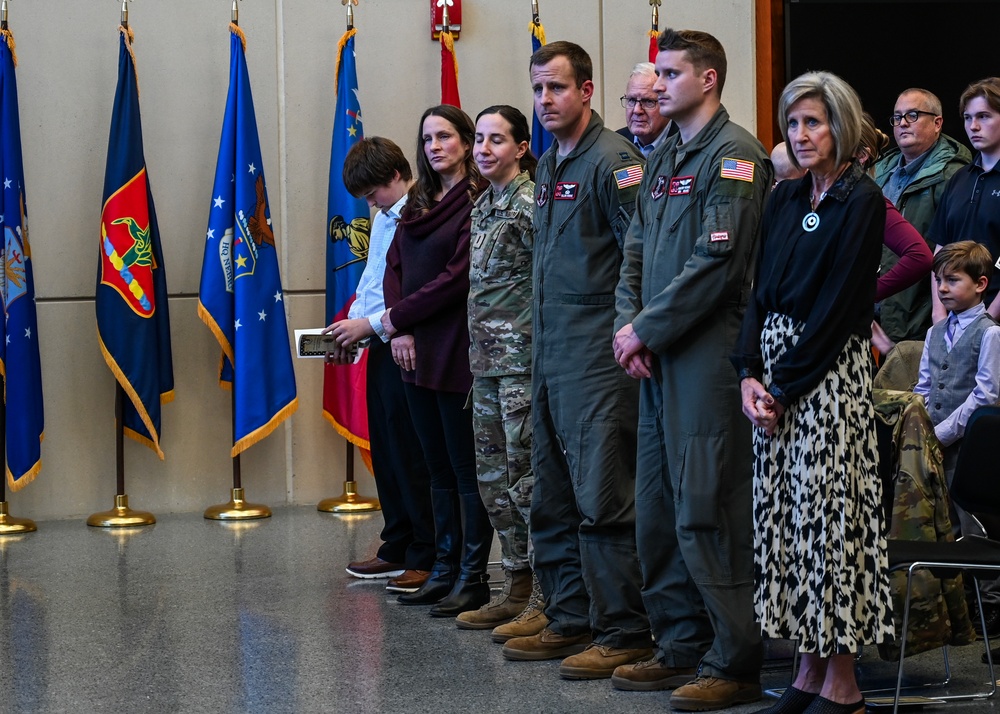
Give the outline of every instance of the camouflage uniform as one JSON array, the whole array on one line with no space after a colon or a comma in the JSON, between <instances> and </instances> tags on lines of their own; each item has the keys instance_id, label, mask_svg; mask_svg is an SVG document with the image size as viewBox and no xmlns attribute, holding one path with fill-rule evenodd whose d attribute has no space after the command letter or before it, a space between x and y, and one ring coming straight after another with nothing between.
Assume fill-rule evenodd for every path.
<instances>
[{"instance_id":1,"label":"camouflage uniform","mask_svg":"<svg viewBox=\"0 0 1000 714\"><path fill-rule=\"evenodd\" d=\"M899 540L949 542L954 540L948 505L947 487L942 461L942 449L921 398L911 392L874 389L874 400L877 419L892 429L892 487L884 489L893 494L889 538ZM911 655L946 645L966 645L975 641L975 632L970 621L961 574L940 580L929 570L918 570L914 575L913 591L907 635L906 654ZM885 659L898 659L906 575L905 571L894 571L890 576L896 637L894 642L880 645L879 650Z\"/></svg>"},{"instance_id":2,"label":"camouflage uniform","mask_svg":"<svg viewBox=\"0 0 1000 714\"><path fill-rule=\"evenodd\" d=\"M531 318L532 293L531 274L533 239L532 217L534 184L523 171L497 197L491 188L479 196L472 213L472 235L470 247L470 290L468 304L470 338L470 365L473 376L473 418L477 455L477 471L480 493L500 541L504 569L512 571L529 568L528 520L534 479L530 464L532 428L531 413Z\"/></svg>"}]
</instances>

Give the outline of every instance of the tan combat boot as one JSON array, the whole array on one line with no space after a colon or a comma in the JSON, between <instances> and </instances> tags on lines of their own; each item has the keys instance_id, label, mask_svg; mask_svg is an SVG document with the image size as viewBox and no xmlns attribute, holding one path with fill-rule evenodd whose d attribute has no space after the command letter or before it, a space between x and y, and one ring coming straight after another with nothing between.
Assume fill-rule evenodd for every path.
<instances>
[{"instance_id":1,"label":"tan combat boot","mask_svg":"<svg viewBox=\"0 0 1000 714\"><path fill-rule=\"evenodd\" d=\"M528 637L538 634L550 623L544 612L544 599L536 578L533 576L531 594L527 605L521 613L508 623L494 627L492 634L492 640L497 643L505 643L511 639L519 637Z\"/></svg>"},{"instance_id":2,"label":"tan combat boot","mask_svg":"<svg viewBox=\"0 0 1000 714\"><path fill-rule=\"evenodd\" d=\"M505 571L505 582L501 591L488 603L477 610L461 613L456 618L457 628L471 630L490 629L510 621L525 609L532 591L532 573L529 568L515 571Z\"/></svg>"}]
</instances>

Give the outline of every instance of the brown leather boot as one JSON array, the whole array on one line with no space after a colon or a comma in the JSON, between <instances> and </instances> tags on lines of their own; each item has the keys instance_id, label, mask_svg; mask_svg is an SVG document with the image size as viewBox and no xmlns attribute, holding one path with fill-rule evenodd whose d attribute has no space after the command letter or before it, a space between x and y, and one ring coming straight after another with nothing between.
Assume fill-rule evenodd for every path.
<instances>
[{"instance_id":1,"label":"brown leather boot","mask_svg":"<svg viewBox=\"0 0 1000 714\"><path fill-rule=\"evenodd\" d=\"M492 640L497 643L504 643L514 638L532 636L538 634L550 623L544 612L544 599L536 577L532 577L532 592L527 605L521 613L508 623L494 627L492 634Z\"/></svg>"},{"instance_id":2,"label":"brown leather boot","mask_svg":"<svg viewBox=\"0 0 1000 714\"><path fill-rule=\"evenodd\" d=\"M516 571L505 571L505 582L501 591L488 603L477 610L461 613L456 618L457 628L471 630L490 629L510 621L524 610L529 600L532 590L532 573L530 568Z\"/></svg>"}]
</instances>

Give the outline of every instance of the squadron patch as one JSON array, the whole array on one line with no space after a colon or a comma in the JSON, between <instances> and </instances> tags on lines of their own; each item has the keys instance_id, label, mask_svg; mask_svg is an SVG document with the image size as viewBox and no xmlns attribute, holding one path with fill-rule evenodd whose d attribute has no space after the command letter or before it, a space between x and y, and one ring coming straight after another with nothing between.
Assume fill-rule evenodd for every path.
<instances>
[{"instance_id":1,"label":"squadron patch","mask_svg":"<svg viewBox=\"0 0 1000 714\"><path fill-rule=\"evenodd\" d=\"M653 200L657 200L663 196L666 192L667 179L668 177L664 175L659 175L654 183L651 193L651 197Z\"/></svg>"},{"instance_id":2,"label":"squadron patch","mask_svg":"<svg viewBox=\"0 0 1000 714\"><path fill-rule=\"evenodd\" d=\"M681 177L674 177L670 179L669 194L671 196L678 196L689 195L692 191L694 183L694 176L685 176Z\"/></svg>"},{"instance_id":3,"label":"squadron patch","mask_svg":"<svg viewBox=\"0 0 1000 714\"><path fill-rule=\"evenodd\" d=\"M548 199L548 195L549 191L548 184L541 184L539 187L537 196L536 201L537 206L542 207L547 203Z\"/></svg>"},{"instance_id":4,"label":"squadron patch","mask_svg":"<svg viewBox=\"0 0 1000 714\"><path fill-rule=\"evenodd\" d=\"M554 200L570 200L575 201L577 196L578 187L578 183L574 182L558 182L555 187L554 196Z\"/></svg>"}]
</instances>

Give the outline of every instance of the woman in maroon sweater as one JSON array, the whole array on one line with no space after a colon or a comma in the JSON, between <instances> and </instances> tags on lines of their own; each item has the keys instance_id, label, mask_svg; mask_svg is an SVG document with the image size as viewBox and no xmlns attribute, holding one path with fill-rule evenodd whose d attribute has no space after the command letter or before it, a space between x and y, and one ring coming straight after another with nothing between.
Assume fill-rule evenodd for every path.
<instances>
[{"instance_id":1,"label":"woman in maroon sweater","mask_svg":"<svg viewBox=\"0 0 1000 714\"><path fill-rule=\"evenodd\" d=\"M469 286L469 260L470 218L474 201L483 188L472 154L475 126L464 112L447 104L428 109L421 118L417 157L417 180L411 190L388 255L384 284L386 309L381 322L391 338L392 357L401 368L407 400L430 473L437 558L427 582L415 592L398 596L402 604L433 604L430 615L445 617L476 609L489 600L487 565L493 531L478 490L471 410L465 408L472 382L466 309Z\"/></svg>"}]
</instances>

